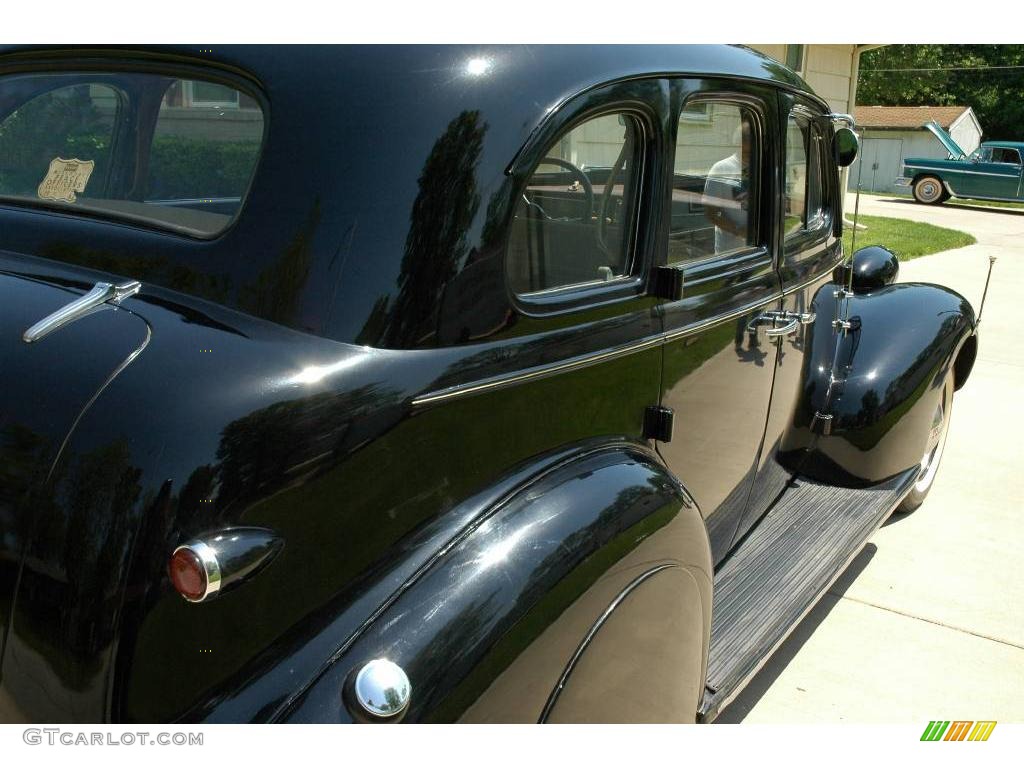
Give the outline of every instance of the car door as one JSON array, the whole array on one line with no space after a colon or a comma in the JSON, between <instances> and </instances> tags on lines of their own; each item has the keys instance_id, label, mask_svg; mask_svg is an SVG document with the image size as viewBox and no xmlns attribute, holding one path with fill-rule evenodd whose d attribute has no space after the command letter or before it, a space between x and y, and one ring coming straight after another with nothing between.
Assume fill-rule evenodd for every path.
<instances>
[{"instance_id":1,"label":"car door","mask_svg":"<svg viewBox=\"0 0 1024 768\"><path fill-rule=\"evenodd\" d=\"M783 293L783 311L796 325L795 332L779 339L772 396L763 449L760 455L752 492L735 534L736 541L753 526L785 488L793 473L794 461L787 461L787 452L797 452L803 447L786 443L787 428L793 421L806 354L810 354L809 344L815 323L830 323L833 318L818 312L818 298L825 291L833 291L832 272L843 258L841 240L836 235L836 222L841 213L838 173L829 148L832 129L820 108L809 101L784 94L780 96L784 182L780 218L781 253L778 270Z\"/></svg>"},{"instance_id":2,"label":"car door","mask_svg":"<svg viewBox=\"0 0 1024 768\"><path fill-rule=\"evenodd\" d=\"M1018 191L1021 174L1021 160L1017 149L1005 147L985 147L977 162L967 163L961 180L950 182L958 195L985 198L1015 199L1018 195Z\"/></svg>"},{"instance_id":3,"label":"car door","mask_svg":"<svg viewBox=\"0 0 1024 768\"><path fill-rule=\"evenodd\" d=\"M779 287L773 261L772 204L777 186L777 114L773 90L746 84L711 80L678 80L673 83L674 148L671 187L667 192L670 220L664 252L666 268L683 274L682 298L671 297L661 306L666 337L661 403L674 411L673 439L657 446L666 463L690 490L705 518L716 563L727 553L750 492L767 417L776 357L776 346L758 331L758 318L779 307Z\"/></svg>"}]
</instances>

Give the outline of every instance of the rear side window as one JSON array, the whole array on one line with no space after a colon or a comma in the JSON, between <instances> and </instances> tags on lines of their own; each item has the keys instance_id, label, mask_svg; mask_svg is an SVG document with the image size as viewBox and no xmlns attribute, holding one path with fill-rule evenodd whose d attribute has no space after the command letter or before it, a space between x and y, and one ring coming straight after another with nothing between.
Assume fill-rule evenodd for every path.
<instances>
[{"instance_id":1,"label":"rear side window","mask_svg":"<svg viewBox=\"0 0 1024 768\"><path fill-rule=\"evenodd\" d=\"M510 285L518 295L538 294L611 281L629 274L631 266L630 253L636 219L643 131L637 119L629 114L615 113L596 117L579 124L554 142L534 169L515 207L508 249L507 266Z\"/></svg>"},{"instance_id":2,"label":"rear side window","mask_svg":"<svg viewBox=\"0 0 1024 768\"><path fill-rule=\"evenodd\" d=\"M670 265L694 262L757 245L757 192L759 187L760 151L757 115L748 105L716 100L705 100L688 104L680 114L675 151L668 261Z\"/></svg>"},{"instance_id":3,"label":"rear side window","mask_svg":"<svg viewBox=\"0 0 1024 768\"><path fill-rule=\"evenodd\" d=\"M264 132L263 111L254 97L232 86L209 81L148 74L112 74L17 75L0 80L0 201L49 207L112 218L205 238L221 233L239 213L258 161Z\"/></svg>"}]
</instances>

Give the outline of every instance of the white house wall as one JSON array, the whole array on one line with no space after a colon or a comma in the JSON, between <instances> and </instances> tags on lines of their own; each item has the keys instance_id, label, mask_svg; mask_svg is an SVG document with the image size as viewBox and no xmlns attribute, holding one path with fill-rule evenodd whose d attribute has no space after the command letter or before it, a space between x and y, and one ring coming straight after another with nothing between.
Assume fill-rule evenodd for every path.
<instances>
[{"instance_id":1,"label":"white house wall","mask_svg":"<svg viewBox=\"0 0 1024 768\"><path fill-rule=\"evenodd\" d=\"M800 73L813 91L826 100L833 111L844 113L849 112L849 94L854 46L846 44L834 45L805 45L803 71ZM786 58L786 45L778 44L752 44L750 47L784 63Z\"/></svg>"}]
</instances>

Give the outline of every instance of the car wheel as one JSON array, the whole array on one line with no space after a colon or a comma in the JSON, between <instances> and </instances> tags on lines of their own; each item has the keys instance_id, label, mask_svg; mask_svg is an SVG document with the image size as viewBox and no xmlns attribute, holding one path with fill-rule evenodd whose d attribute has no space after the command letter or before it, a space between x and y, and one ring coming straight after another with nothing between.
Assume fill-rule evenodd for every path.
<instances>
[{"instance_id":1,"label":"car wheel","mask_svg":"<svg viewBox=\"0 0 1024 768\"><path fill-rule=\"evenodd\" d=\"M953 398L953 374L951 370L944 385L942 396L934 413L926 450L921 461L918 474L910 491L896 510L897 513L908 513L920 507L932 487L944 449L949 427Z\"/></svg>"},{"instance_id":2,"label":"car wheel","mask_svg":"<svg viewBox=\"0 0 1024 768\"><path fill-rule=\"evenodd\" d=\"M933 176L923 176L914 182L913 189L914 199L921 203L928 204L936 204L942 202L945 192L944 188L940 180Z\"/></svg>"}]
</instances>

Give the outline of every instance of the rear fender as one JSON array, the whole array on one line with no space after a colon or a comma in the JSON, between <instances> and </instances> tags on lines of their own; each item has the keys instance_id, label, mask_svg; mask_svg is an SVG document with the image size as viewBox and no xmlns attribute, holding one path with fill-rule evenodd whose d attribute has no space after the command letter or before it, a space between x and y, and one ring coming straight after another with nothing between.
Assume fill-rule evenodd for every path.
<instances>
[{"instance_id":1,"label":"rear fender","mask_svg":"<svg viewBox=\"0 0 1024 768\"><path fill-rule=\"evenodd\" d=\"M342 647L335 660L281 718L293 722L349 721L358 716L341 695L347 680L368 660L384 657L399 664L409 676L413 692L404 720L414 721L536 722L544 716L577 720L638 717L655 721L693 720L703 686L710 630L712 564L708 539L701 515L683 487L649 450L619 443L578 454L520 489L480 519ZM681 636L660 635L655 644L673 650L667 657L681 669L666 669L646 655L652 639L644 636L644 618L682 630ZM668 679L677 692L670 700L634 702L616 696L625 689L645 690L647 682L662 688ZM625 680L601 663L611 632L632 676ZM589 711L583 691L600 691Z\"/></svg>"}]
</instances>

